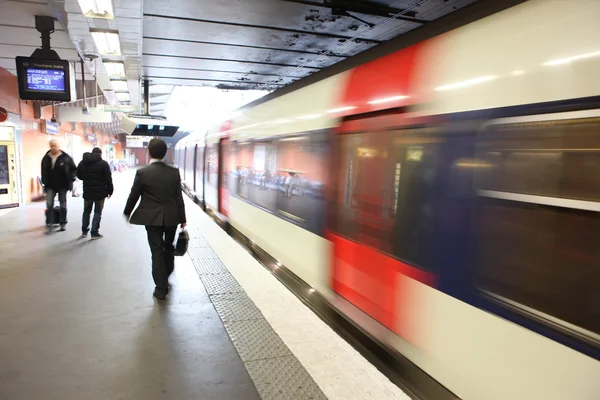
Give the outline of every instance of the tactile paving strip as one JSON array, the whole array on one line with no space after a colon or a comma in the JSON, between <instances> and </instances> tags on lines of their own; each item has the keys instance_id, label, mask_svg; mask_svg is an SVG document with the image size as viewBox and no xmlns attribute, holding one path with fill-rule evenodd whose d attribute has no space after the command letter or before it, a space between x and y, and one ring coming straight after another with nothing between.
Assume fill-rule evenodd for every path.
<instances>
[{"instance_id":1,"label":"tactile paving strip","mask_svg":"<svg viewBox=\"0 0 600 400\"><path fill-rule=\"evenodd\" d=\"M263 318L260 319L235 321L225 321L224 325L241 358L244 362L263 359L292 356L290 351L266 320Z\"/></svg>"},{"instance_id":2,"label":"tactile paving strip","mask_svg":"<svg viewBox=\"0 0 600 400\"><path fill-rule=\"evenodd\" d=\"M327 398L312 378L265 319L260 311L229 272L226 267L198 231L189 234L192 238L188 253L226 329L262 399L267 400L322 400Z\"/></svg>"},{"instance_id":3,"label":"tactile paving strip","mask_svg":"<svg viewBox=\"0 0 600 400\"><path fill-rule=\"evenodd\" d=\"M199 259L205 260L219 260L219 258L210 247L194 247L192 250L196 255Z\"/></svg>"},{"instance_id":4,"label":"tactile paving strip","mask_svg":"<svg viewBox=\"0 0 600 400\"><path fill-rule=\"evenodd\" d=\"M228 271L224 264L220 260L206 259L201 259L196 261L192 261L199 275L221 274L228 273Z\"/></svg>"},{"instance_id":5,"label":"tactile paving strip","mask_svg":"<svg viewBox=\"0 0 600 400\"><path fill-rule=\"evenodd\" d=\"M222 273L224 274L205 275L201 275L201 279L209 295L230 293L235 292L239 292L243 291L242 289L235 279L228 273Z\"/></svg>"},{"instance_id":6,"label":"tactile paving strip","mask_svg":"<svg viewBox=\"0 0 600 400\"><path fill-rule=\"evenodd\" d=\"M250 376L254 382L262 400L326 400L326 397L312 378L300 363L295 356L286 357L253 361L246 363L246 368Z\"/></svg>"},{"instance_id":7,"label":"tactile paving strip","mask_svg":"<svg viewBox=\"0 0 600 400\"><path fill-rule=\"evenodd\" d=\"M235 293L221 294L209 296L221 318L224 322L257 319L263 318L261 313L249 297L243 292L237 292Z\"/></svg>"}]
</instances>

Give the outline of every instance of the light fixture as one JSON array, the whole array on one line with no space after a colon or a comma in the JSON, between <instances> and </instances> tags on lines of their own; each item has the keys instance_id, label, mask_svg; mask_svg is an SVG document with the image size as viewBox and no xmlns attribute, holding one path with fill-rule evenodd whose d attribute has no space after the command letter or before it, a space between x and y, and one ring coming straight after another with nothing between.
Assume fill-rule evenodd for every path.
<instances>
[{"instance_id":1,"label":"light fixture","mask_svg":"<svg viewBox=\"0 0 600 400\"><path fill-rule=\"evenodd\" d=\"M348 106L346 107L342 107L334 109L328 110L327 113L335 113L347 111L352 110L358 108L354 106Z\"/></svg>"},{"instance_id":2,"label":"light fixture","mask_svg":"<svg viewBox=\"0 0 600 400\"><path fill-rule=\"evenodd\" d=\"M111 80L111 84L115 92L127 92L128 90L128 85L126 80Z\"/></svg>"},{"instance_id":3,"label":"light fixture","mask_svg":"<svg viewBox=\"0 0 600 400\"><path fill-rule=\"evenodd\" d=\"M514 76L520 76L526 73L524 72L526 71L520 70L515 70L511 72L511 75Z\"/></svg>"},{"instance_id":4,"label":"light fixture","mask_svg":"<svg viewBox=\"0 0 600 400\"><path fill-rule=\"evenodd\" d=\"M308 115L297 117L297 119L302 120L307 120L314 119L322 117L322 114L311 114L309 115Z\"/></svg>"},{"instance_id":5,"label":"light fixture","mask_svg":"<svg viewBox=\"0 0 600 400\"><path fill-rule=\"evenodd\" d=\"M104 61L103 64L107 73L109 77L114 78L125 77L125 67L123 62L115 61Z\"/></svg>"},{"instance_id":6,"label":"light fixture","mask_svg":"<svg viewBox=\"0 0 600 400\"><path fill-rule=\"evenodd\" d=\"M434 89L437 91L444 91L462 88L491 81L497 77L489 75L468 80L451 84L440 86Z\"/></svg>"},{"instance_id":7,"label":"light fixture","mask_svg":"<svg viewBox=\"0 0 600 400\"><path fill-rule=\"evenodd\" d=\"M82 13L86 17L90 18L109 19L114 19L114 14L112 2L111 0L78 0Z\"/></svg>"},{"instance_id":8,"label":"light fixture","mask_svg":"<svg viewBox=\"0 0 600 400\"><path fill-rule=\"evenodd\" d=\"M102 29L90 28L90 32L98 50L101 55L112 56L121 56L121 51L119 34L117 30L108 30Z\"/></svg>"},{"instance_id":9,"label":"light fixture","mask_svg":"<svg viewBox=\"0 0 600 400\"><path fill-rule=\"evenodd\" d=\"M579 55L563 58L551 60L542 64L545 66L553 66L566 64L583 59L591 58L600 56L600 51L596 51L596 52L587 53Z\"/></svg>"},{"instance_id":10,"label":"light fixture","mask_svg":"<svg viewBox=\"0 0 600 400\"><path fill-rule=\"evenodd\" d=\"M130 96L129 92L117 92L115 93L118 101L121 102L129 102L130 100Z\"/></svg>"},{"instance_id":11,"label":"light fixture","mask_svg":"<svg viewBox=\"0 0 600 400\"><path fill-rule=\"evenodd\" d=\"M380 104L397 101L405 99L409 97L410 96L401 95L397 95L395 96L394 96L378 99L373 100L368 102L368 104L372 104L372 105L376 104Z\"/></svg>"}]
</instances>

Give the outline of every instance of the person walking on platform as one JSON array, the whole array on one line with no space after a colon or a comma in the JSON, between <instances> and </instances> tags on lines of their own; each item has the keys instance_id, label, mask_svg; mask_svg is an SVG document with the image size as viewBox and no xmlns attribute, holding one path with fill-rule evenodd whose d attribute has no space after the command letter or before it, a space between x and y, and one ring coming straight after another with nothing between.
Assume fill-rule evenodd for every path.
<instances>
[{"instance_id":1,"label":"person walking on platform","mask_svg":"<svg viewBox=\"0 0 600 400\"><path fill-rule=\"evenodd\" d=\"M85 153L82 160L77 167L77 177L83 181L83 187L84 209L82 219L82 238L86 238L88 233L92 208L94 209L94 214L91 229L91 239L94 240L104 237L99 232L102 213L104 207L105 199L111 197L114 190L111 172L109 164L102 159L102 150L96 147L89 153Z\"/></svg>"},{"instance_id":2,"label":"person walking on platform","mask_svg":"<svg viewBox=\"0 0 600 400\"><path fill-rule=\"evenodd\" d=\"M156 286L153 295L160 300L164 300L168 292L168 279L174 268L174 241L178 225L181 224L182 228L186 226L186 215L182 192L180 175L178 169L166 165L163 160L167 152L167 145L163 140L155 138L148 143L148 152L151 159L149 165L137 171L131 191L124 210L125 218L132 224L145 226L152 257L152 274ZM141 196L141 200L137 209L133 212L134 208Z\"/></svg>"},{"instance_id":3,"label":"person walking on platform","mask_svg":"<svg viewBox=\"0 0 600 400\"><path fill-rule=\"evenodd\" d=\"M41 178L45 193L46 193L47 215L46 219L47 231L49 233L53 224L59 222L61 231L66 231L67 211L67 192L73 189L73 184L76 174L76 167L72 158L66 153L61 150L57 141L53 139L49 141L50 150L43 156L41 164ZM60 214L59 221L55 221L54 212L54 200L57 194L59 198Z\"/></svg>"}]
</instances>

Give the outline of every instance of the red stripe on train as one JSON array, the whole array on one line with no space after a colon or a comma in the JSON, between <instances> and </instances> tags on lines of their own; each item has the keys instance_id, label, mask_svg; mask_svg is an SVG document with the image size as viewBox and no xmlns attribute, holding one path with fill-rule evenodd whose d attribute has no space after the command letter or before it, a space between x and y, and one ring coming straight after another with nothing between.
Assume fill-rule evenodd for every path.
<instances>
[{"instance_id":1,"label":"red stripe on train","mask_svg":"<svg viewBox=\"0 0 600 400\"><path fill-rule=\"evenodd\" d=\"M415 299L410 299L410 292L404 285L407 281L399 278L399 273L403 277L412 279L432 287L436 285L436 275L420 270L386 255L371 247L348 240L332 233L328 233L327 238L333 243L333 278L332 287L334 291L379 322L406 339L412 338L411 325L408 320L410 310Z\"/></svg>"}]
</instances>

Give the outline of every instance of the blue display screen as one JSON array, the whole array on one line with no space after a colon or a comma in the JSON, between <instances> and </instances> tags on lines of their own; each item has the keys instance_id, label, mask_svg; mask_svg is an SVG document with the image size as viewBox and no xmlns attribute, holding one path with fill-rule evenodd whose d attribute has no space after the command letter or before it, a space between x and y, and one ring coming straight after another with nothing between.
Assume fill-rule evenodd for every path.
<instances>
[{"instance_id":1,"label":"blue display screen","mask_svg":"<svg viewBox=\"0 0 600 400\"><path fill-rule=\"evenodd\" d=\"M63 70L49 69L38 69L28 68L26 73L27 75L27 88L30 90L56 92L65 92L65 73Z\"/></svg>"}]
</instances>

